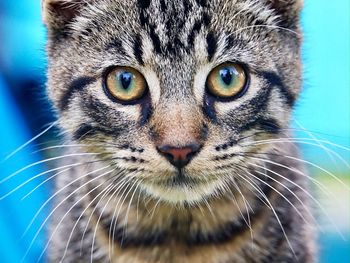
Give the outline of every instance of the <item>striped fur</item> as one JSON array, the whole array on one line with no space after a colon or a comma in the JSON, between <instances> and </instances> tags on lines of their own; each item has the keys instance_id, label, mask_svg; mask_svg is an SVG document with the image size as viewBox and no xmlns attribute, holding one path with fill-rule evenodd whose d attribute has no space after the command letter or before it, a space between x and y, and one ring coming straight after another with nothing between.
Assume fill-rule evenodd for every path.
<instances>
[{"instance_id":1,"label":"striped fur","mask_svg":"<svg viewBox=\"0 0 350 263\"><path fill-rule=\"evenodd\" d=\"M291 112L300 92L301 82L299 13L303 3L297 0L43 0L43 17L48 29L48 94L58 115L60 125L69 143L78 143L82 152L97 153L95 158L77 157L72 163L89 163L74 168L56 178L56 190L61 190L56 198L57 207L51 224L48 257L51 262L160 262L206 262L210 263L249 262L314 262L314 239L304 167L296 159L300 154L293 143L256 143L263 140L291 137L288 128ZM149 94L138 104L124 105L111 100L103 90L103 78L110 68L117 65L134 67L144 75L149 87ZM217 101L205 92L205 83L208 73L216 66L226 61L239 62L249 70L249 87L245 95L232 101ZM182 146L194 141L200 144L200 151L180 173L157 151L156 146L162 144Z\"/></svg>"}]
</instances>

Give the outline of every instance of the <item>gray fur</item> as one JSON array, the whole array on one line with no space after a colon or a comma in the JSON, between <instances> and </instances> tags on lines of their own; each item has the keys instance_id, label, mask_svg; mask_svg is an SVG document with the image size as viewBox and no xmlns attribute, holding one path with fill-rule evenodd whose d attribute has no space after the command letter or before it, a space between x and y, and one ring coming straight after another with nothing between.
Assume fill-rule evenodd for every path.
<instances>
[{"instance_id":1,"label":"gray fur","mask_svg":"<svg viewBox=\"0 0 350 263\"><path fill-rule=\"evenodd\" d=\"M51 226L48 257L51 262L116 262L205 262L242 262L314 262L314 243L312 229L312 216L308 210L308 199L305 172L300 162L293 160L300 155L292 143L271 142L255 146L259 140L291 137L288 129L291 111L300 91L301 83L299 12L302 4L299 0L208 0L170 1L98 0L94 1L72 0L43 0L43 17L48 29L48 41L47 52L49 57L48 92L58 116L60 126L66 135L67 142L82 144L78 152L100 153L92 157L83 156L69 162L90 162L70 170L57 178L56 190L63 189L56 199L56 204L60 204L54 214ZM133 67L141 72L148 83L150 94L147 105L123 105L111 100L103 91L102 82L106 69L116 65ZM229 102L207 101L205 90L206 77L215 66L228 61L243 63L249 68L250 84L246 95ZM197 140L203 147L183 172L187 178L186 184L179 185L168 183L178 173L155 149L161 143L183 146ZM229 223L239 225L242 219L239 210L246 209L241 193L256 211L262 211L259 217L251 214L254 221L253 239L239 241L240 234L220 237L217 233ZM121 234L112 242L114 249L104 243L103 236L106 232L103 226L115 227ZM265 181L276 189L268 193L276 213L266 207L263 195L254 187L265 188ZM124 180L116 194L104 191ZM135 240L146 240L146 236L153 236L146 242L137 245ZM164 235L156 243L156 233ZM112 168L112 173L99 176ZM280 223L286 228L285 234L281 229ZM222 249L225 244L233 249ZM234 205L232 196L239 202ZM227 211L228 202L233 205ZM214 215L208 207L213 206Z\"/></svg>"}]
</instances>

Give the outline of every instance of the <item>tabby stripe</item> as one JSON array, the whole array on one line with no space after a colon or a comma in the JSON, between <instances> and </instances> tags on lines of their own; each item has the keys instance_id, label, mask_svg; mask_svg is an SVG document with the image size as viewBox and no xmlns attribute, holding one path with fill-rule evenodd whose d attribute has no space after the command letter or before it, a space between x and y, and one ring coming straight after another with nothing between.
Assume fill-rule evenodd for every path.
<instances>
[{"instance_id":1,"label":"tabby stripe","mask_svg":"<svg viewBox=\"0 0 350 263\"><path fill-rule=\"evenodd\" d=\"M184 12L184 17L187 17L189 13L192 9L192 5L190 1L186 0L183 0Z\"/></svg>"},{"instance_id":2,"label":"tabby stripe","mask_svg":"<svg viewBox=\"0 0 350 263\"><path fill-rule=\"evenodd\" d=\"M217 49L217 39L214 34L213 32L209 32L206 38L207 45L208 61L211 61Z\"/></svg>"},{"instance_id":3,"label":"tabby stripe","mask_svg":"<svg viewBox=\"0 0 350 263\"><path fill-rule=\"evenodd\" d=\"M103 134L111 136L115 136L118 135L119 131L117 132L114 130L109 130L105 129L102 127L95 127L89 124L82 124L73 134L73 139L77 141L85 139L86 137L90 137L95 135L99 133L103 133Z\"/></svg>"},{"instance_id":4,"label":"tabby stripe","mask_svg":"<svg viewBox=\"0 0 350 263\"><path fill-rule=\"evenodd\" d=\"M167 11L167 7L165 1L166 0L160 0L160 8L163 13L165 13Z\"/></svg>"},{"instance_id":5,"label":"tabby stripe","mask_svg":"<svg viewBox=\"0 0 350 263\"><path fill-rule=\"evenodd\" d=\"M188 45L191 47L193 47L194 43L194 41L196 34L198 34L201 29L202 25L202 21L198 20L197 19L193 25L192 29L190 30L190 34L188 36Z\"/></svg>"},{"instance_id":6,"label":"tabby stripe","mask_svg":"<svg viewBox=\"0 0 350 263\"><path fill-rule=\"evenodd\" d=\"M121 40L116 38L116 39L111 40L106 46L105 49L106 51L115 50L116 50L121 54L126 56L127 55L123 47L122 42Z\"/></svg>"},{"instance_id":7,"label":"tabby stripe","mask_svg":"<svg viewBox=\"0 0 350 263\"><path fill-rule=\"evenodd\" d=\"M154 48L156 52L156 53L160 54L162 50L161 46L161 42L159 37L156 32L155 27L156 26L150 25L149 26L149 35L152 41Z\"/></svg>"},{"instance_id":8,"label":"tabby stripe","mask_svg":"<svg viewBox=\"0 0 350 263\"><path fill-rule=\"evenodd\" d=\"M142 42L141 37L140 35L136 35L134 42L134 43L133 49L134 55L138 62L142 65L144 65L143 57Z\"/></svg>"},{"instance_id":9,"label":"tabby stripe","mask_svg":"<svg viewBox=\"0 0 350 263\"><path fill-rule=\"evenodd\" d=\"M275 73L274 72L266 71L257 72L258 74L269 82L271 86L276 87L277 87L280 93L284 98L289 107L293 107L294 103L295 105L296 98L288 89L284 84L280 77Z\"/></svg>"},{"instance_id":10,"label":"tabby stripe","mask_svg":"<svg viewBox=\"0 0 350 263\"><path fill-rule=\"evenodd\" d=\"M196 0L197 4L203 7L207 7L208 3L207 4L207 0Z\"/></svg>"},{"instance_id":11,"label":"tabby stripe","mask_svg":"<svg viewBox=\"0 0 350 263\"><path fill-rule=\"evenodd\" d=\"M248 42L242 39L236 38L231 35L228 34L231 34L227 32L226 34L225 45L225 52L228 52L233 48L231 47L235 47L235 49L240 49L240 48L244 50L245 47L248 46Z\"/></svg>"},{"instance_id":12,"label":"tabby stripe","mask_svg":"<svg viewBox=\"0 0 350 263\"><path fill-rule=\"evenodd\" d=\"M240 127L239 130L240 134L242 132L247 131L253 128L257 128L257 127L266 132L272 134L277 134L280 132L281 128L277 121L278 120L272 119L274 118L259 117L259 118Z\"/></svg>"},{"instance_id":13,"label":"tabby stripe","mask_svg":"<svg viewBox=\"0 0 350 263\"><path fill-rule=\"evenodd\" d=\"M80 91L88 85L94 82L95 80L95 78L87 76L82 76L84 77L80 77L72 81L63 95L59 100L59 104L58 106L61 111L62 111L66 110L71 98L75 92Z\"/></svg>"},{"instance_id":14,"label":"tabby stripe","mask_svg":"<svg viewBox=\"0 0 350 263\"><path fill-rule=\"evenodd\" d=\"M149 34L150 37L154 47L156 53L160 54L162 50L161 47L161 42L159 37L156 32L156 26L150 23L148 17L146 10L150 5L150 0L145 1L141 0L138 0L138 6L139 6L141 10L140 11L139 17L141 25L148 30Z\"/></svg>"},{"instance_id":15,"label":"tabby stripe","mask_svg":"<svg viewBox=\"0 0 350 263\"><path fill-rule=\"evenodd\" d=\"M123 114L117 111L113 108L109 107L92 96L86 96L80 101L81 105L81 108L84 112L86 116L89 116L92 122L97 124L98 128L94 126L94 129L99 131L105 134L110 136L117 137L128 132L129 132L129 128L125 126L124 122L122 122L127 120L123 116ZM129 120L130 126L136 125L136 123ZM117 121L115 120L124 120L122 121Z\"/></svg>"},{"instance_id":16,"label":"tabby stripe","mask_svg":"<svg viewBox=\"0 0 350 263\"><path fill-rule=\"evenodd\" d=\"M138 4L141 9L145 9L149 7L151 2L150 0L138 0Z\"/></svg>"},{"instance_id":17,"label":"tabby stripe","mask_svg":"<svg viewBox=\"0 0 350 263\"><path fill-rule=\"evenodd\" d=\"M125 233L123 226L117 226L115 234L112 240L118 244L121 248L138 247L152 247L152 246L165 244L172 241L185 242L187 246L195 246L215 244L220 244L233 241L232 239L240 237L244 233L251 230L242 217L247 218L249 216L245 213L234 221L229 222L222 226L217 230L211 233L207 233L197 232L188 237L183 240L181 237L177 237L172 231L176 232L176 228L169 231L163 230L156 230L135 234L131 232ZM261 216L265 213L267 208L264 204L260 204L259 198L256 195L254 201L259 202L254 213L249 214L252 225L260 220ZM110 230L114 225L114 220L101 220L103 228L107 236L109 234ZM261 188L262 192L269 198L273 192L271 187L262 184ZM273 186L273 182L270 182L271 186ZM175 221L172 225L176 225Z\"/></svg>"},{"instance_id":18,"label":"tabby stripe","mask_svg":"<svg viewBox=\"0 0 350 263\"><path fill-rule=\"evenodd\" d=\"M207 27L209 26L211 18L210 17L206 12L204 12L200 20L196 20L193 25L192 30L191 28L190 33L188 36L187 40L189 47L193 47L195 38L196 36L200 31L203 25Z\"/></svg>"}]
</instances>

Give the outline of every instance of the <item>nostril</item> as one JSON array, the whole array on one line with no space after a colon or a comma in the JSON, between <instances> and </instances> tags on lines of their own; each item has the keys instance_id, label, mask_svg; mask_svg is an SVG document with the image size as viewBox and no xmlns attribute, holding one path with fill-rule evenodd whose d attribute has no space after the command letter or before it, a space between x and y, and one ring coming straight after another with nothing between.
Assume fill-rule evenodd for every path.
<instances>
[{"instance_id":1,"label":"nostril","mask_svg":"<svg viewBox=\"0 0 350 263\"><path fill-rule=\"evenodd\" d=\"M158 147L157 148L160 153L165 157L169 160L168 161L178 168L182 168L188 164L195 155L200 150L201 146L198 144L191 144L181 147L174 147L170 145L166 145Z\"/></svg>"}]
</instances>

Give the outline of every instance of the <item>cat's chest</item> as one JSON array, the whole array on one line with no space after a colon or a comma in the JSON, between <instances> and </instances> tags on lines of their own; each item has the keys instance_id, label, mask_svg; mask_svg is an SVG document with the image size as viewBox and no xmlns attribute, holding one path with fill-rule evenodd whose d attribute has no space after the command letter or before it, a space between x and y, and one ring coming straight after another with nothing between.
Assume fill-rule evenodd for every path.
<instances>
[{"instance_id":1,"label":"cat's chest","mask_svg":"<svg viewBox=\"0 0 350 263\"><path fill-rule=\"evenodd\" d=\"M201 240L192 239L192 243L187 239L191 234L178 230L182 233L170 232L166 233L166 236L163 240L162 236L154 236L147 239L141 240L142 235L137 239L131 240L126 237L116 242L111 247L111 239L102 228L97 232L96 239L99 244L99 248L103 251L107 259L114 263L206 263L204 262L216 263L247 262L247 256L251 258L252 245L258 250L262 249L258 243L253 244L249 242L251 239L251 232L249 228L244 228L239 234L234 232L220 240L219 235L214 237L215 231L210 234L214 238L205 240L203 235ZM259 221L250 227L254 228L255 233L259 233L263 228L263 224ZM248 249L247 244L251 245Z\"/></svg>"},{"instance_id":2,"label":"cat's chest","mask_svg":"<svg viewBox=\"0 0 350 263\"><path fill-rule=\"evenodd\" d=\"M123 250L118 247L112 248L111 259L111 263L154 263L158 262L161 263L165 262L170 263L217 263L246 262L245 255L239 251L239 245L234 242L219 246L204 246L196 247L184 246L176 242L164 245L149 247L145 247Z\"/></svg>"}]
</instances>

